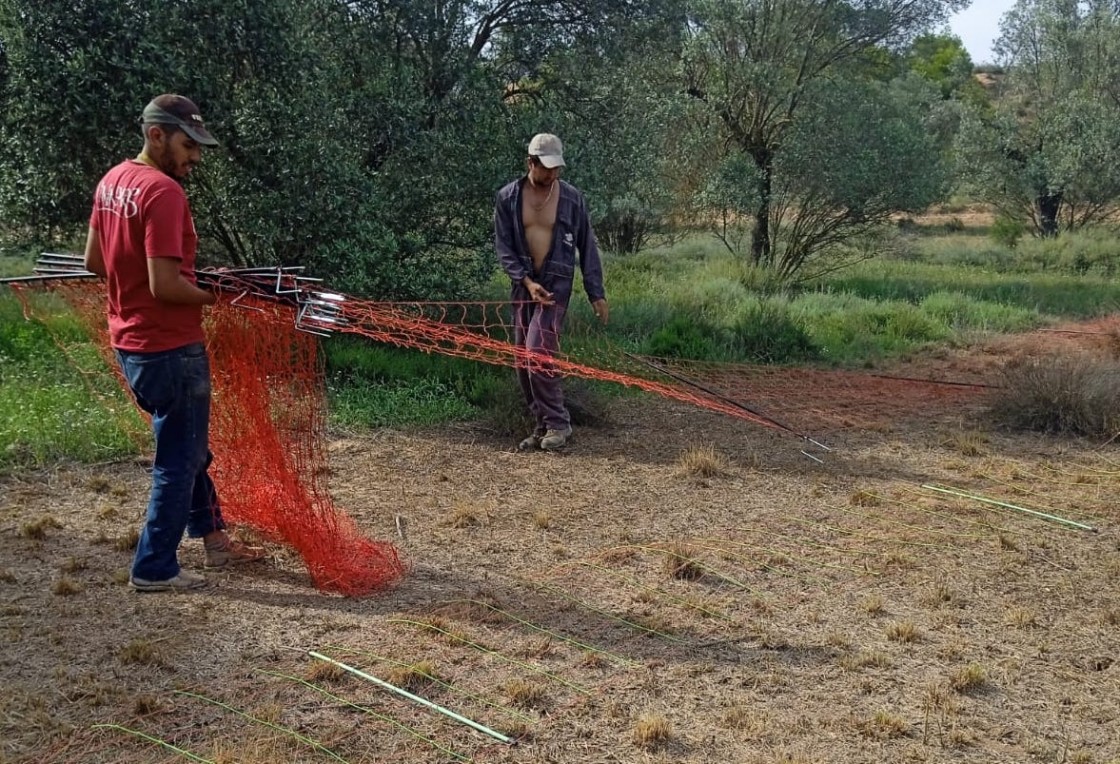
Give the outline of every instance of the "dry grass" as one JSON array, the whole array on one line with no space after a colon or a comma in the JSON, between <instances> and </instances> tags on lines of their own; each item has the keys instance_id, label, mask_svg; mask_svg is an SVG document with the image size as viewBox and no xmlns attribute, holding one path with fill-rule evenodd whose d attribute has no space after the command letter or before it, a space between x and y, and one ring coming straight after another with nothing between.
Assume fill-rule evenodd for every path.
<instances>
[{"instance_id":1,"label":"dry grass","mask_svg":"<svg viewBox=\"0 0 1120 764\"><path fill-rule=\"evenodd\" d=\"M886 637L892 641L903 643L911 643L920 641L921 637L921 633L917 626L912 622L908 621L890 623L886 630Z\"/></svg>"},{"instance_id":2,"label":"dry grass","mask_svg":"<svg viewBox=\"0 0 1120 764\"><path fill-rule=\"evenodd\" d=\"M693 581L699 580L704 574L704 569L695 558L695 550L690 546L682 542L675 542L666 549L663 566L667 576L674 579Z\"/></svg>"},{"instance_id":3,"label":"dry grass","mask_svg":"<svg viewBox=\"0 0 1120 764\"><path fill-rule=\"evenodd\" d=\"M131 528L125 535L117 537L111 542L114 549L121 552L131 552L135 550L139 542L140 532L139 528Z\"/></svg>"},{"instance_id":4,"label":"dry grass","mask_svg":"<svg viewBox=\"0 0 1120 764\"><path fill-rule=\"evenodd\" d=\"M52 588L52 593L58 596L72 596L80 593L84 590L81 584L65 576L63 576L56 580Z\"/></svg>"},{"instance_id":5,"label":"dry grass","mask_svg":"<svg viewBox=\"0 0 1120 764\"><path fill-rule=\"evenodd\" d=\"M1013 427L1046 432L1065 433L1111 438L1120 431L1120 362L1083 355L1051 353L1043 356L1015 358L1004 367L1002 385L993 396L992 409L996 416Z\"/></svg>"},{"instance_id":6,"label":"dry grass","mask_svg":"<svg viewBox=\"0 0 1120 764\"><path fill-rule=\"evenodd\" d=\"M861 603L861 608L870 615L877 615L884 612L884 601L881 595L876 594L865 597Z\"/></svg>"},{"instance_id":7,"label":"dry grass","mask_svg":"<svg viewBox=\"0 0 1120 764\"><path fill-rule=\"evenodd\" d=\"M646 713L637 718L633 726L632 738L637 746L647 749L655 749L669 742L673 737L672 728L667 718L661 714L651 713Z\"/></svg>"},{"instance_id":8,"label":"dry grass","mask_svg":"<svg viewBox=\"0 0 1120 764\"><path fill-rule=\"evenodd\" d=\"M36 519L21 526L21 534L28 539L39 540L43 540L47 538L49 530L63 528L62 524L52 515L43 515Z\"/></svg>"},{"instance_id":9,"label":"dry grass","mask_svg":"<svg viewBox=\"0 0 1120 764\"><path fill-rule=\"evenodd\" d=\"M950 674L949 685L954 691L964 694L977 691L985 686L987 682L986 670L979 664L972 663L966 666L958 668Z\"/></svg>"},{"instance_id":10,"label":"dry grass","mask_svg":"<svg viewBox=\"0 0 1120 764\"><path fill-rule=\"evenodd\" d=\"M518 679L508 681L504 686L503 690L506 697L513 706L526 709L538 709L544 707L548 697L548 693L545 687L537 683Z\"/></svg>"},{"instance_id":11,"label":"dry grass","mask_svg":"<svg viewBox=\"0 0 1120 764\"><path fill-rule=\"evenodd\" d=\"M304 678L308 681L313 683L318 682L336 682L348 676L347 672L336 664L320 660L315 660L307 666L307 670L304 673Z\"/></svg>"},{"instance_id":12,"label":"dry grass","mask_svg":"<svg viewBox=\"0 0 1120 764\"><path fill-rule=\"evenodd\" d=\"M127 665L137 665L158 666L163 665L163 659L157 645L148 639L132 639L118 651L118 657L121 663Z\"/></svg>"},{"instance_id":13,"label":"dry grass","mask_svg":"<svg viewBox=\"0 0 1120 764\"><path fill-rule=\"evenodd\" d=\"M550 513L546 511L536 511L533 516L533 526L541 530L546 530L550 528L552 523L552 517Z\"/></svg>"},{"instance_id":14,"label":"dry grass","mask_svg":"<svg viewBox=\"0 0 1120 764\"><path fill-rule=\"evenodd\" d=\"M277 545L270 563L212 574L212 586L191 595L137 595L109 578L126 573L130 553L93 543L99 532L122 533L131 524L101 519L87 477L95 473L130 490L118 516L138 519L149 476L135 464L59 468L47 474L1 478L0 635L7 649L0 671L0 758L6 761L158 764L175 756L141 740L89 729L96 721L114 720L225 764L272 764L330 758L225 709L173 694L182 687L321 741L347 761L434 764L452 759L410 733L277 675L300 677L430 736L474 762L498 758L507 764L625 762L843 764L866 761L977 764L1006 761L1110 763L1120 756L1120 688L1112 681L1120 651L1120 591L1110 565L1116 558L1120 457L1100 444L993 430L983 458L950 454L970 472L952 472L929 434L951 432L962 411L942 419L925 407L887 427L833 427L826 464L808 463L785 438L644 396L619 400L625 429L584 431L562 455L515 455L485 432L460 428L333 439L329 491L364 536L396 539L394 512L408 513L410 534L399 543L413 570L400 586L364 599L316 592L298 555ZM405 664L393 678L427 698L531 744L503 747L322 663L307 661L305 651L329 646L396 658ZM1016 488L1045 492L1047 504L1101 517L1101 534L1072 534L1033 520L936 497L907 502L919 482L935 480L1006 497ZM736 462L732 480L681 480L676 459L692 438L719 443ZM22 536L20 524L48 514L66 526L41 543ZM702 578L674 577L665 559L671 541L680 539L679 562L704 563ZM79 597L54 597L50 587L61 574L86 585ZM459 529L447 521L454 508L468 508L478 522ZM417 670L427 661L454 687L427 683ZM203 561L198 544L187 541L181 559L189 570ZM392 661L362 660L379 676L390 676ZM523 490L544 468L550 490ZM758 472L742 470L743 454L760 454ZM643 711L661 720L638 729ZM799 413L826 411L811 399ZM539 527L537 513L550 514L549 529ZM876 413L870 402L848 412ZM921 632L912 642L900 624Z\"/></svg>"},{"instance_id":15,"label":"dry grass","mask_svg":"<svg viewBox=\"0 0 1120 764\"><path fill-rule=\"evenodd\" d=\"M730 466L728 458L711 446L702 446L694 445L682 453L677 464L679 473L688 477L709 479L727 476Z\"/></svg>"},{"instance_id":16,"label":"dry grass","mask_svg":"<svg viewBox=\"0 0 1120 764\"><path fill-rule=\"evenodd\" d=\"M951 433L942 438L940 445L964 456L973 457L987 455L990 438L986 433L974 430L963 430Z\"/></svg>"},{"instance_id":17,"label":"dry grass","mask_svg":"<svg viewBox=\"0 0 1120 764\"><path fill-rule=\"evenodd\" d=\"M444 523L446 526L457 529L462 529L474 527L480 525L485 514L480 508L464 503L458 503L452 509Z\"/></svg>"},{"instance_id":18,"label":"dry grass","mask_svg":"<svg viewBox=\"0 0 1120 764\"><path fill-rule=\"evenodd\" d=\"M440 678L434 663L426 659L406 666L395 666L389 671L386 681L400 688L415 692L431 685L433 681Z\"/></svg>"},{"instance_id":19,"label":"dry grass","mask_svg":"<svg viewBox=\"0 0 1120 764\"><path fill-rule=\"evenodd\" d=\"M868 507L879 506L882 502L881 497L873 491L869 489L858 489L850 494L848 498L849 506Z\"/></svg>"}]
</instances>

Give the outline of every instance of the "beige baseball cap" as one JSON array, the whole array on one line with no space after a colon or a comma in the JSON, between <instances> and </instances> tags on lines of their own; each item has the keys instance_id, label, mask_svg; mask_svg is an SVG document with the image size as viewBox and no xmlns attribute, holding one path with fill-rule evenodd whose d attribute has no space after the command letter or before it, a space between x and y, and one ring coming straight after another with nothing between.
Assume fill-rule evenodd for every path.
<instances>
[{"instance_id":1,"label":"beige baseball cap","mask_svg":"<svg viewBox=\"0 0 1120 764\"><path fill-rule=\"evenodd\" d=\"M528 146L528 154L538 158L542 165L547 168L564 167L565 163L563 156L563 146L561 140L553 134L543 133L534 136Z\"/></svg>"}]
</instances>

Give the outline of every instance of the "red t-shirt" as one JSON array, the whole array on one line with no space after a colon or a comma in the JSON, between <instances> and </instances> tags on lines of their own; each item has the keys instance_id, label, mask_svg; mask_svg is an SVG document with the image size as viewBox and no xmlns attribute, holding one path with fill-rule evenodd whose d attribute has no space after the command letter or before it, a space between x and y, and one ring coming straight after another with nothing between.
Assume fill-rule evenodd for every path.
<instances>
[{"instance_id":1,"label":"red t-shirt","mask_svg":"<svg viewBox=\"0 0 1120 764\"><path fill-rule=\"evenodd\" d=\"M179 183L161 171L137 160L127 160L113 168L102 178L95 192L90 225L97 233L107 274L108 290L108 320L111 344L114 348L135 352L155 352L173 349L204 340L201 306L173 304L157 300L150 292L147 258L164 257L180 260L180 272L190 283L196 283L194 271L197 245L197 238L187 198Z\"/></svg>"}]
</instances>

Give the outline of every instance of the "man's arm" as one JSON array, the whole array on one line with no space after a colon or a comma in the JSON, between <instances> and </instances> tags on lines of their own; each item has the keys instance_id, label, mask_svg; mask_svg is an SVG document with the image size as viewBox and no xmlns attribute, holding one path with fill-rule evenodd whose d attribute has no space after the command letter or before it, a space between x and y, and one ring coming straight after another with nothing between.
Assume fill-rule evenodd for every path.
<instances>
[{"instance_id":1,"label":"man's arm","mask_svg":"<svg viewBox=\"0 0 1120 764\"><path fill-rule=\"evenodd\" d=\"M531 276L518 254L516 246L516 227L508 205L499 193L495 201L494 226L495 248L497 252L500 265L511 281L523 284L525 279Z\"/></svg>"},{"instance_id":2,"label":"man's arm","mask_svg":"<svg viewBox=\"0 0 1120 764\"><path fill-rule=\"evenodd\" d=\"M578 233L576 244L579 252L580 266L584 287L596 315L603 324L607 324L609 317L609 308L606 300L601 259L586 203L581 194L578 213L579 217Z\"/></svg>"},{"instance_id":3,"label":"man's arm","mask_svg":"<svg viewBox=\"0 0 1120 764\"><path fill-rule=\"evenodd\" d=\"M92 226L88 228L87 240L84 255L84 267L88 270L102 277L107 275L101 249L99 237L97 232Z\"/></svg>"},{"instance_id":4,"label":"man's arm","mask_svg":"<svg viewBox=\"0 0 1120 764\"><path fill-rule=\"evenodd\" d=\"M150 292L157 300L177 304L200 305L213 305L217 300L216 294L199 288L183 277L180 271L181 260L169 257L148 257L147 261Z\"/></svg>"}]
</instances>

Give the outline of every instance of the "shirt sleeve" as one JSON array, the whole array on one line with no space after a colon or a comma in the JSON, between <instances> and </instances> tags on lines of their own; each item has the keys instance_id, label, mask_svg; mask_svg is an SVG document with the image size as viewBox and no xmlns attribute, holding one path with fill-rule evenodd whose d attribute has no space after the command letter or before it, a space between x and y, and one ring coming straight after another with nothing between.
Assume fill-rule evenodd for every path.
<instances>
[{"instance_id":1,"label":"shirt sleeve","mask_svg":"<svg viewBox=\"0 0 1120 764\"><path fill-rule=\"evenodd\" d=\"M577 244L580 260L580 268L585 292L592 303L605 298L605 292L601 260L596 237L592 227L585 200L581 194L579 204L578 215L579 221L578 225Z\"/></svg>"},{"instance_id":2,"label":"shirt sleeve","mask_svg":"<svg viewBox=\"0 0 1120 764\"><path fill-rule=\"evenodd\" d=\"M181 189L177 187L156 187L145 207L145 213L143 218L144 230L145 253L147 258L170 258L180 260L184 258L183 245L186 198Z\"/></svg>"},{"instance_id":3,"label":"shirt sleeve","mask_svg":"<svg viewBox=\"0 0 1120 764\"><path fill-rule=\"evenodd\" d=\"M495 246L502 269L513 282L519 284L529 273L517 251L517 229L512 210L513 204L499 192L495 202L494 226Z\"/></svg>"}]
</instances>

